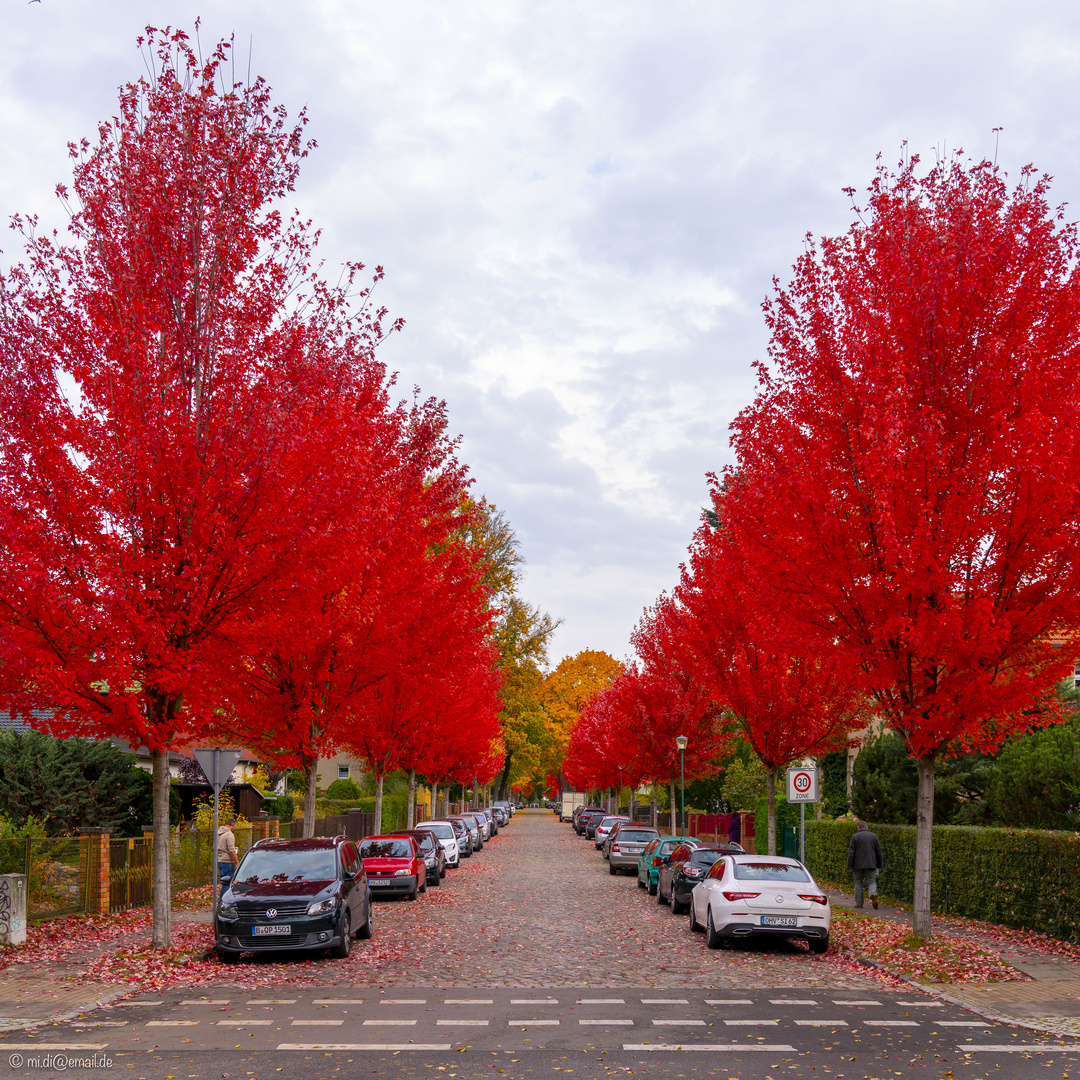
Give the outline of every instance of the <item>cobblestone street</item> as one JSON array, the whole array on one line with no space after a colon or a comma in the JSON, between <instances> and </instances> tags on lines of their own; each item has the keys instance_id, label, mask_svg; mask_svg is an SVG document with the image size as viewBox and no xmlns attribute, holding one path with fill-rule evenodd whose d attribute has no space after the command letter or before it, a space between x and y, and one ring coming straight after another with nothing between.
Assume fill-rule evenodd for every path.
<instances>
[{"instance_id":1,"label":"cobblestone street","mask_svg":"<svg viewBox=\"0 0 1080 1080\"><path fill-rule=\"evenodd\" d=\"M415 903L388 901L375 905L375 939L355 949L348 961L322 961L313 966L328 984L393 986L678 987L831 987L849 989L880 987L879 980L852 971L846 962L812 955L801 946L783 943L742 943L734 950L708 951L701 935L689 933L686 917L676 917L637 887L634 876L612 877L595 847L547 811L523 811L481 852ZM230 981L228 969L222 969L222 982ZM262 965L248 962L241 970Z\"/></svg>"}]
</instances>

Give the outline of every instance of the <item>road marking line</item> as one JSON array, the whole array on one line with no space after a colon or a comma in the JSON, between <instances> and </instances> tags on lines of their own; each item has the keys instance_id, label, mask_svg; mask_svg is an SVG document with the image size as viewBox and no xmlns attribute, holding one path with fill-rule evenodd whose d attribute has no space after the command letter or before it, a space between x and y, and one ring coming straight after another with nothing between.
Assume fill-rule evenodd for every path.
<instances>
[{"instance_id":1,"label":"road marking line","mask_svg":"<svg viewBox=\"0 0 1080 1080\"><path fill-rule=\"evenodd\" d=\"M677 1019L673 1020L657 1019L653 1019L651 1023L655 1026L705 1026L706 1021L698 1019Z\"/></svg>"},{"instance_id":2,"label":"road marking line","mask_svg":"<svg viewBox=\"0 0 1080 1080\"><path fill-rule=\"evenodd\" d=\"M687 999L640 999L642 1004L687 1004L689 1003Z\"/></svg>"},{"instance_id":3,"label":"road marking line","mask_svg":"<svg viewBox=\"0 0 1080 1080\"><path fill-rule=\"evenodd\" d=\"M287 1004L295 1004L298 999L274 999L261 998L248 1000L245 1004L252 1005L264 1005Z\"/></svg>"},{"instance_id":4,"label":"road marking line","mask_svg":"<svg viewBox=\"0 0 1080 1080\"><path fill-rule=\"evenodd\" d=\"M197 1020L164 1020L162 1021L148 1021L146 1025L148 1027L196 1026L201 1022Z\"/></svg>"},{"instance_id":5,"label":"road marking line","mask_svg":"<svg viewBox=\"0 0 1080 1080\"><path fill-rule=\"evenodd\" d=\"M376 1020L370 1019L363 1021L362 1026L416 1026L417 1020L402 1019Z\"/></svg>"},{"instance_id":6,"label":"road marking line","mask_svg":"<svg viewBox=\"0 0 1080 1080\"><path fill-rule=\"evenodd\" d=\"M64 1050L68 1051L79 1050L105 1050L109 1044L105 1043L94 1044L80 1043L48 1043L35 1041L23 1044L13 1043L3 1043L4 1049L9 1050L13 1049L24 1050L35 1049Z\"/></svg>"},{"instance_id":7,"label":"road marking line","mask_svg":"<svg viewBox=\"0 0 1080 1080\"><path fill-rule=\"evenodd\" d=\"M902 1006L925 1007L944 1007L945 1003L940 1001L897 1001L896 1004Z\"/></svg>"},{"instance_id":8,"label":"road marking line","mask_svg":"<svg viewBox=\"0 0 1080 1080\"><path fill-rule=\"evenodd\" d=\"M343 1024L343 1020L339 1019L300 1019L291 1021L291 1026L339 1026Z\"/></svg>"},{"instance_id":9,"label":"road marking line","mask_svg":"<svg viewBox=\"0 0 1080 1080\"><path fill-rule=\"evenodd\" d=\"M729 1052L767 1052L772 1053L793 1051L794 1047L787 1044L666 1044L646 1044L623 1044L622 1049L626 1051L678 1051Z\"/></svg>"},{"instance_id":10,"label":"road marking line","mask_svg":"<svg viewBox=\"0 0 1080 1080\"><path fill-rule=\"evenodd\" d=\"M879 1001L873 1000L836 1000L834 999L832 1004L848 1006L879 1006L883 1003Z\"/></svg>"},{"instance_id":11,"label":"road marking line","mask_svg":"<svg viewBox=\"0 0 1080 1080\"><path fill-rule=\"evenodd\" d=\"M1080 1051L1080 1044L1067 1045L1051 1044L968 1044L956 1046L957 1052L967 1054L978 1052L1001 1053L1019 1052L1042 1053L1071 1053Z\"/></svg>"},{"instance_id":12,"label":"road marking line","mask_svg":"<svg viewBox=\"0 0 1080 1080\"><path fill-rule=\"evenodd\" d=\"M490 1021L486 1019L440 1019L436 1021L437 1026L489 1026Z\"/></svg>"},{"instance_id":13,"label":"road marking line","mask_svg":"<svg viewBox=\"0 0 1080 1080\"><path fill-rule=\"evenodd\" d=\"M70 1021L74 1026L81 1027L119 1027L128 1025L128 1021Z\"/></svg>"},{"instance_id":14,"label":"road marking line","mask_svg":"<svg viewBox=\"0 0 1080 1080\"><path fill-rule=\"evenodd\" d=\"M202 1005L214 1006L221 1005L229 1005L229 999L195 999L191 1000L185 1000L178 1003L181 1005L189 1006Z\"/></svg>"},{"instance_id":15,"label":"road marking line","mask_svg":"<svg viewBox=\"0 0 1080 1080\"><path fill-rule=\"evenodd\" d=\"M302 1051L307 1050L334 1051L414 1051L449 1051L453 1048L451 1043L411 1043L399 1044L321 1043L283 1043L277 1045L276 1050Z\"/></svg>"},{"instance_id":16,"label":"road marking line","mask_svg":"<svg viewBox=\"0 0 1080 1080\"><path fill-rule=\"evenodd\" d=\"M769 999L771 1004L786 1005L816 1005L819 1003L815 1000L805 999Z\"/></svg>"},{"instance_id":17,"label":"road marking line","mask_svg":"<svg viewBox=\"0 0 1080 1080\"><path fill-rule=\"evenodd\" d=\"M444 1004L451 1005L489 1005L493 1004L493 999L444 999Z\"/></svg>"},{"instance_id":18,"label":"road marking line","mask_svg":"<svg viewBox=\"0 0 1080 1080\"><path fill-rule=\"evenodd\" d=\"M801 1026L848 1026L847 1022L843 1020L824 1020L814 1019L810 1020L804 1019L796 1019L795 1024Z\"/></svg>"},{"instance_id":19,"label":"road marking line","mask_svg":"<svg viewBox=\"0 0 1080 1080\"><path fill-rule=\"evenodd\" d=\"M751 999L705 999L705 1003L709 1005L749 1005L754 1003Z\"/></svg>"},{"instance_id":20,"label":"road marking line","mask_svg":"<svg viewBox=\"0 0 1080 1080\"><path fill-rule=\"evenodd\" d=\"M561 1022L557 1019L540 1019L518 1020L508 1020L508 1026L519 1026L523 1027L532 1026L559 1026Z\"/></svg>"},{"instance_id":21,"label":"road marking line","mask_svg":"<svg viewBox=\"0 0 1080 1080\"><path fill-rule=\"evenodd\" d=\"M384 999L380 1001L380 1005L423 1005L427 1003L427 999Z\"/></svg>"},{"instance_id":22,"label":"road marking line","mask_svg":"<svg viewBox=\"0 0 1080 1080\"><path fill-rule=\"evenodd\" d=\"M159 1006L164 1004L164 1001L160 1000L151 1000L147 1001L125 1001L117 1002L116 1005L123 1007L150 1006Z\"/></svg>"},{"instance_id":23,"label":"road marking line","mask_svg":"<svg viewBox=\"0 0 1080 1080\"><path fill-rule=\"evenodd\" d=\"M323 1005L340 1004L362 1004L364 999L344 999L325 998L321 999L314 999L313 1004Z\"/></svg>"},{"instance_id":24,"label":"road marking line","mask_svg":"<svg viewBox=\"0 0 1080 1080\"><path fill-rule=\"evenodd\" d=\"M578 999L577 1004L625 1004L625 999Z\"/></svg>"},{"instance_id":25,"label":"road marking line","mask_svg":"<svg viewBox=\"0 0 1080 1080\"><path fill-rule=\"evenodd\" d=\"M579 1019L578 1024L584 1026L609 1026L614 1025L629 1026L633 1026L634 1021L631 1019Z\"/></svg>"},{"instance_id":26,"label":"road marking line","mask_svg":"<svg viewBox=\"0 0 1080 1080\"><path fill-rule=\"evenodd\" d=\"M533 1004L540 1005L559 1004L558 999L550 998L546 998L542 999L511 999L510 1003L515 1005L520 1004Z\"/></svg>"},{"instance_id":27,"label":"road marking line","mask_svg":"<svg viewBox=\"0 0 1080 1080\"><path fill-rule=\"evenodd\" d=\"M995 1023L988 1021L937 1021L933 1022L939 1026L966 1027L993 1027Z\"/></svg>"},{"instance_id":28,"label":"road marking line","mask_svg":"<svg viewBox=\"0 0 1080 1080\"><path fill-rule=\"evenodd\" d=\"M268 1026L275 1022L268 1019L265 1020L259 1019L253 1020L219 1020L216 1026Z\"/></svg>"},{"instance_id":29,"label":"road marking line","mask_svg":"<svg viewBox=\"0 0 1080 1080\"><path fill-rule=\"evenodd\" d=\"M866 1020L861 1023L868 1026L920 1026L919 1022L911 1020Z\"/></svg>"},{"instance_id":30,"label":"road marking line","mask_svg":"<svg viewBox=\"0 0 1080 1080\"><path fill-rule=\"evenodd\" d=\"M776 1026L779 1021L772 1019L738 1019L736 1020L724 1020L726 1026Z\"/></svg>"}]
</instances>

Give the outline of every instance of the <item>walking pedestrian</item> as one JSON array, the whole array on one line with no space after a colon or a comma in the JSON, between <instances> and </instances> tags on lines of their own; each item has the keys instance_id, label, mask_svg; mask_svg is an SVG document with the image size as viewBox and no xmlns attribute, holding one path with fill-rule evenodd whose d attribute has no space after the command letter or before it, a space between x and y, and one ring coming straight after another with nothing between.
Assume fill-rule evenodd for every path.
<instances>
[{"instance_id":1,"label":"walking pedestrian","mask_svg":"<svg viewBox=\"0 0 1080 1080\"><path fill-rule=\"evenodd\" d=\"M853 874L855 901L855 908L863 908L864 890L869 896L873 908L878 909L877 886L876 881L878 873L882 867L882 856L880 844L875 834L869 830L866 822L859 820L849 843L847 859L847 867Z\"/></svg>"},{"instance_id":2,"label":"walking pedestrian","mask_svg":"<svg viewBox=\"0 0 1080 1080\"><path fill-rule=\"evenodd\" d=\"M741 824L741 818L738 812L733 812L730 816L728 826L728 839L730 843L741 844L741 837L742 833Z\"/></svg>"},{"instance_id":3,"label":"walking pedestrian","mask_svg":"<svg viewBox=\"0 0 1080 1080\"><path fill-rule=\"evenodd\" d=\"M236 823L235 818L229 818L225 823L219 826L217 838L217 858L219 882L220 886L218 900L219 905L225 890L233 875L234 871L238 864L238 857L233 829Z\"/></svg>"}]
</instances>

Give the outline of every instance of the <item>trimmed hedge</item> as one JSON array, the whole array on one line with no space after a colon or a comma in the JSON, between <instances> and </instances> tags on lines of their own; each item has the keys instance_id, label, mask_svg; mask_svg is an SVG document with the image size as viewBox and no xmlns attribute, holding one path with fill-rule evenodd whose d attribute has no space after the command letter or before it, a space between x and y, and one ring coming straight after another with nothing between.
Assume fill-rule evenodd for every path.
<instances>
[{"instance_id":1,"label":"trimmed hedge","mask_svg":"<svg viewBox=\"0 0 1080 1080\"><path fill-rule=\"evenodd\" d=\"M316 815L320 817L341 815L346 813L351 809L360 809L369 813L373 812L375 807L375 796L363 796L353 799L316 799ZM303 815L303 799L297 799L297 816Z\"/></svg>"},{"instance_id":2,"label":"trimmed hedge","mask_svg":"<svg viewBox=\"0 0 1080 1080\"><path fill-rule=\"evenodd\" d=\"M783 827L798 827L800 820L799 804L789 804L785 798L776 797L776 835L778 852L781 846ZM754 818L754 826L759 854L767 852L768 836L768 801L766 796L757 801ZM811 806L809 812L814 813Z\"/></svg>"},{"instance_id":3,"label":"trimmed hedge","mask_svg":"<svg viewBox=\"0 0 1080 1080\"><path fill-rule=\"evenodd\" d=\"M935 913L970 917L1004 925L1039 931L1065 940L1080 941L1080 835L1070 832L960 826L934 826L932 844L931 907ZM878 879L882 894L909 903L913 898L916 830L914 826L870 824L882 846L883 868ZM850 883L846 862L848 843L856 827L853 821L807 820L806 852L808 869L823 881Z\"/></svg>"}]
</instances>

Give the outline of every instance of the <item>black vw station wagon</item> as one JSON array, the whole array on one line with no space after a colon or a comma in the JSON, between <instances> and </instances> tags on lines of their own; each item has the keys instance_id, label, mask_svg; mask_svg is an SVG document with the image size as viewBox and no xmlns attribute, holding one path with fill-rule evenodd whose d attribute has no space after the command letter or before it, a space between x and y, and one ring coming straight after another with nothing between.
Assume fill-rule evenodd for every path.
<instances>
[{"instance_id":1,"label":"black vw station wagon","mask_svg":"<svg viewBox=\"0 0 1080 1080\"><path fill-rule=\"evenodd\" d=\"M246 952L329 949L332 956L341 960L350 954L353 934L364 940L372 936L371 895L364 868L354 843L343 836L297 840L270 839L258 841L242 858L224 895L216 915L215 934L217 952L226 963Z\"/></svg>"}]
</instances>

